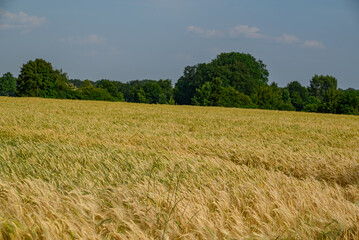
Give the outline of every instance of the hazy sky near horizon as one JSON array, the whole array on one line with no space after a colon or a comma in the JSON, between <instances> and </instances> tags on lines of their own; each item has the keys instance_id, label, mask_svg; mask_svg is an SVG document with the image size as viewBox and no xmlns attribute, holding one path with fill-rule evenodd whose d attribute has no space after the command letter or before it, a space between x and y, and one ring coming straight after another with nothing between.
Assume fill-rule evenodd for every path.
<instances>
[{"instance_id":1,"label":"hazy sky near horizon","mask_svg":"<svg viewBox=\"0 0 359 240\"><path fill-rule=\"evenodd\" d=\"M0 74L10 71L17 76L23 63L36 58L42 58L52 63L55 68L61 69L73 78L96 80L103 79L119 80L124 82L137 79L171 79L174 84L182 74L185 66L211 61L218 53L235 51L249 53L266 64L270 74L270 80L284 86L291 81L298 81L307 86L314 74L332 75L338 79L340 88L359 88L359 0L304 0L298 1L280 0L102 0L51 1L47 0L0 0Z\"/></svg>"}]
</instances>

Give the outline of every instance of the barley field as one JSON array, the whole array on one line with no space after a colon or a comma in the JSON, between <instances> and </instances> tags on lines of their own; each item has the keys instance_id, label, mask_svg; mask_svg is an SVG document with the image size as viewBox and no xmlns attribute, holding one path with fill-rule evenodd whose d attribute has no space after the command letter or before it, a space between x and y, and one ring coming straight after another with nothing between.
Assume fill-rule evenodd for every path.
<instances>
[{"instance_id":1,"label":"barley field","mask_svg":"<svg viewBox=\"0 0 359 240\"><path fill-rule=\"evenodd\" d=\"M104 102L0 97L0 239L359 239L359 118L353 116L207 107L155 105Z\"/></svg>"}]
</instances>

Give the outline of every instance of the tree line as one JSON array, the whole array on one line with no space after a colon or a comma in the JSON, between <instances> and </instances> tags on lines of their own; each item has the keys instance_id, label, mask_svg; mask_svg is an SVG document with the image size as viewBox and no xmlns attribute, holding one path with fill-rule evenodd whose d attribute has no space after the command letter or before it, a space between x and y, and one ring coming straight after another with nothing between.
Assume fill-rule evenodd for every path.
<instances>
[{"instance_id":1,"label":"tree line","mask_svg":"<svg viewBox=\"0 0 359 240\"><path fill-rule=\"evenodd\" d=\"M297 81L293 81L281 88L275 83L268 84L269 73L264 63L249 54L235 52L219 54L215 59L208 63L202 63L192 66L187 66L184 70L183 75L179 78L174 87L169 79L161 80L134 80L126 83L105 79L97 81L70 79L62 70L54 69L50 63L42 59L31 60L21 67L20 75L16 78L9 72L4 74L0 79L0 95L5 96L35 97L92 100L117 101L157 104L170 104L248 108L329 113L359 115L359 90L351 89L338 89L338 83L335 77L327 75L316 75L312 77L308 86L303 86Z\"/></svg>"}]
</instances>

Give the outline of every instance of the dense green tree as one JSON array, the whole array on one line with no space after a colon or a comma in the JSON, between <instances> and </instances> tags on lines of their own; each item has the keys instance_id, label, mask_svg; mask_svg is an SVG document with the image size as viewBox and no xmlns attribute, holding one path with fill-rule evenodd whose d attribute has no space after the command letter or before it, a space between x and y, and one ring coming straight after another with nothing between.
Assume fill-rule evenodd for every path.
<instances>
[{"instance_id":1,"label":"dense green tree","mask_svg":"<svg viewBox=\"0 0 359 240\"><path fill-rule=\"evenodd\" d=\"M237 90L230 86L226 87L223 87L219 96L219 98L216 105L218 106L227 107L254 107L253 102L252 104L251 98L243 93L238 92Z\"/></svg>"},{"instance_id":2,"label":"dense green tree","mask_svg":"<svg viewBox=\"0 0 359 240\"><path fill-rule=\"evenodd\" d=\"M289 111L294 111L296 110L292 104L287 102L283 102L278 106L278 110Z\"/></svg>"},{"instance_id":3,"label":"dense green tree","mask_svg":"<svg viewBox=\"0 0 359 240\"><path fill-rule=\"evenodd\" d=\"M282 102L279 106L278 108L281 110L291 111L296 110L294 106L293 106L291 102L290 93L288 89L287 88L283 88L281 89L282 93Z\"/></svg>"},{"instance_id":4,"label":"dense green tree","mask_svg":"<svg viewBox=\"0 0 359 240\"><path fill-rule=\"evenodd\" d=\"M15 96L16 90L16 78L9 72L8 72L4 74L3 75L0 79L0 95L3 96Z\"/></svg>"},{"instance_id":5,"label":"dense green tree","mask_svg":"<svg viewBox=\"0 0 359 240\"><path fill-rule=\"evenodd\" d=\"M115 81L111 81L106 79L102 79L102 80L96 82L96 87L103 89L106 89L112 96L115 100L120 101L124 101L124 97L123 93L119 91L119 86Z\"/></svg>"},{"instance_id":6,"label":"dense green tree","mask_svg":"<svg viewBox=\"0 0 359 240\"><path fill-rule=\"evenodd\" d=\"M82 80L78 79L69 79L69 82L73 84L76 88L80 88L83 82Z\"/></svg>"},{"instance_id":7,"label":"dense green tree","mask_svg":"<svg viewBox=\"0 0 359 240\"><path fill-rule=\"evenodd\" d=\"M95 89L95 87L90 81L86 79L86 80L83 81L79 89L79 91L81 94L81 98L84 99L91 99L90 96L91 96L91 92Z\"/></svg>"},{"instance_id":8,"label":"dense green tree","mask_svg":"<svg viewBox=\"0 0 359 240\"><path fill-rule=\"evenodd\" d=\"M202 86L196 89L196 93L194 97L192 98L192 102L194 105L205 106L213 106L214 104L212 100L212 87L210 82L205 82Z\"/></svg>"},{"instance_id":9,"label":"dense green tree","mask_svg":"<svg viewBox=\"0 0 359 240\"><path fill-rule=\"evenodd\" d=\"M160 96L162 93L162 89L158 83L156 82L148 82L143 85L143 89L145 93L146 98L149 103L158 103L159 101Z\"/></svg>"},{"instance_id":10,"label":"dense green tree","mask_svg":"<svg viewBox=\"0 0 359 240\"><path fill-rule=\"evenodd\" d=\"M77 99L75 90L74 85L68 82L68 78L67 73L64 73L60 70L54 70L53 75L53 81L52 81L48 96L46 97L65 99Z\"/></svg>"},{"instance_id":11,"label":"dense green tree","mask_svg":"<svg viewBox=\"0 0 359 240\"><path fill-rule=\"evenodd\" d=\"M237 90L246 94L247 95L251 95L255 90L256 86L266 84L268 81L269 72L267 71L266 66L261 60L258 60L249 54L234 52L229 53L223 53L217 56L217 58L210 63L210 64L214 77L221 77L224 86L233 86Z\"/></svg>"},{"instance_id":12,"label":"dense green tree","mask_svg":"<svg viewBox=\"0 0 359 240\"><path fill-rule=\"evenodd\" d=\"M138 86L139 87L134 88L134 98L135 102L142 103L149 103L146 97L146 94L142 87Z\"/></svg>"},{"instance_id":13,"label":"dense green tree","mask_svg":"<svg viewBox=\"0 0 359 240\"><path fill-rule=\"evenodd\" d=\"M117 80L116 84L120 93L122 93L126 102L134 102L134 93L133 88L129 83L125 83L119 82Z\"/></svg>"},{"instance_id":14,"label":"dense green tree","mask_svg":"<svg viewBox=\"0 0 359 240\"><path fill-rule=\"evenodd\" d=\"M191 99L194 105L207 106L213 106L234 107L252 107L252 103L250 97L244 94L239 92L231 86L223 87L221 79L217 77L211 82L206 82L199 88L197 88L195 96Z\"/></svg>"},{"instance_id":15,"label":"dense green tree","mask_svg":"<svg viewBox=\"0 0 359 240\"><path fill-rule=\"evenodd\" d=\"M203 85L204 81L203 82L201 78L199 81L200 76L199 75L201 74L197 74L197 68L200 68L201 65L198 65L194 66L189 66L185 67L183 74L179 79L175 85L174 92L174 96L176 103L181 104L190 105L193 98L196 92L196 89Z\"/></svg>"},{"instance_id":16,"label":"dense green tree","mask_svg":"<svg viewBox=\"0 0 359 240\"><path fill-rule=\"evenodd\" d=\"M166 94L164 93L160 93L158 103L161 104L167 104L168 103Z\"/></svg>"},{"instance_id":17,"label":"dense green tree","mask_svg":"<svg viewBox=\"0 0 359 240\"><path fill-rule=\"evenodd\" d=\"M111 101L115 101L115 100L107 90L107 89L96 88L89 80L84 80L79 90L79 95L81 99L86 100L96 100Z\"/></svg>"},{"instance_id":18,"label":"dense green tree","mask_svg":"<svg viewBox=\"0 0 359 240\"><path fill-rule=\"evenodd\" d=\"M331 88L324 92L322 98L323 96L322 102L319 108L320 113L321 112L328 113L337 113L338 108L339 106L341 95L342 94L339 90L332 88Z\"/></svg>"},{"instance_id":19,"label":"dense green tree","mask_svg":"<svg viewBox=\"0 0 359 240\"><path fill-rule=\"evenodd\" d=\"M309 97L307 88L303 86L297 81L292 81L294 82L290 82L287 86L286 89L288 89L290 95L291 103L295 108L298 112L299 111L303 110L304 107L307 102Z\"/></svg>"},{"instance_id":20,"label":"dense green tree","mask_svg":"<svg viewBox=\"0 0 359 240\"><path fill-rule=\"evenodd\" d=\"M308 89L310 95L316 97L320 100L324 99L323 98L324 93L329 90L332 89L336 90L337 88L337 79L334 77L327 75L326 76L322 75L316 75L311 79L309 88Z\"/></svg>"},{"instance_id":21,"label":"dense green tree","mask_svg":"<svg viewBox=\"0 0 359 240\"><path fill-rule=\"evenodd\" d=\"M196 93L194 97L192 99L193 104L197 105L206 106L218 106L218 102L223 88L222 84L222 80L218 77L216 77L210 82L205 82L201 87L196 89Z\"/></svg>"},{"instance_id":22,"label":"dense green tree","mask_svg":"<svg viewBox=\"0 0 359 240\"><path fill-rule=\"evenodd\" d=\"M255 92L251 96L252 99L255 104L261 108L268 109L280 109L280 108L284 103L282 99L282 92L280 88L278 87L276 83L272 83L271 85L261 85L256 88Z\"/></svg>"},{"instance_id":23,"label":"dense green tree","mask_svg":"<svg viewBox=\"0 0 359 240\"><path fill-rule=\"evenodd\" d=\"M346 90L337 89L337 81L333 76L316 75L311 79L309 88L304 87L297 81L290 82L285 88L279 88L276 83L268 84L268 71L262 61L256 59L250 54L232 52L219 54L215 59L208 63L203 63L186 67L183 74L173 88L170 79L161 80L135 80L125 83L105 79L95 82L88 80L83 81L76 79L69 80L67 74L59 70L53 69L51 64L42 59L30 61L23 65L18 79L14 78L11 73L4 74L0 79L0 95L57 98L116 101L169 104L191 104L205 106L244 107L330 113L352 114L359 115L359 90L350 89Z\"/></svg>"},{"instance_id":24,"label":"dense green tree","mask_svg":"<svg viewBox=\"0 0 359 240\"><path fill-rule=\"evenodd\" d=\"M267 83L269 75L265 65L261 60L257 60L249 54L232 52L230 53L223 53L217 56L218 57L207 64L204 63L186 67L183 74L176 83L174 90L174 95L175 99L178 104L191 104L192 98L197 94L197 89L207 82L211 82L218 78L221 79L223 87L231 86L238 91L248 95L253 94L257 86L264 85Z\"/></svg>"},{"instance_id":25,"label":"dense green tree","mask_svg":"<svg viewBox=\"0 0 359 240\"><path fill-rule=\"evenodd\" d=\"M159 81L144 79L146 80L138 80L130 81L128 87L132 87L133 97L133 102L149 103L153 104L154 103L160 103L164 104L168 102L172 95L172 85L170 80L159 80ZM126 95L124 93L125 97L126 99ZM130 90L129 88L128 91Z\"/></svg>"},{"instance_id":26,"label":"dense green tree","mask_svg":"<svg viewBox=\"0 0 359 240\"><path fill-rule=\"evenodd\" d=\"M166 80L160 79L157 83L161 88L162 92L166 97L166 102L170 100L171 97L173 97L173 88L172 83L170 79L164 79Z\"/></svg>"},{"instance_id":27,"label":"dense green tree","mask_svg":"<svg viewBox=\"0 0 359 240\"><path fill-rule=\"evenodd\" d=\"M287 88L283 88L281 89L282 91L282 99L284 103L291 103L290 93Z\"/></svg>"},{"instance_id":28,"label":"dense green tree","mask_svg":"<svg viewBox=\"0 0 359 240\"><path fill-rule=\"evenodd\" d=\"M68 81L67 74L62 72L62 70L54 70L51 64L42 59L36 59L33 61L31 60L27 63L22 66L20 75L17 80L17 95L20 96L38 97L53 98L66 98L73 94Z\"/></svg>"},{"instance_id":29,"label":"dense green tree","mask_svg":"<svg viewBox=\"0 0 359 240\"><path fill-rule=\"evenodd\" d=\"M339 104L337 113L342 114L348 114L355 115L359 115L359 90L349 89L344 91L343 91L339 100Z\"/></svg>"},{"instance_id":30,"label":"dense green tree","mask_svg":"<svg viewBox=\"0 0 359 240\"><path fill-rule=\"evenodd\" d=\"M303 109L303 111L308 112L318 112L318 110L320 106L321 102L320 101L317 97L311 96L308 99L308 100L306 104Z\"/></svg>"},{"instance_id":31,"label":"dense green tree","mask_svg":"<svg viewBox=\"0 0 359 240\"><path fill-rule=\"evenodd\" d=\"M51 85L55 82L53 77L54 71L51 64L42 59L37 59L33 61L31 60L27 63L22 66L20 75L17 80L17 96L41 97L48 97L51 93Z\"/></svg>"},{"instance_id":32,"label":"dense green tree","mask_svg":"<svg viewBox=\"0 0 359 240\"><path fill-rule=\"evenodd\" d=\"M107 79L104 79L97 81L95 86L99 88L106 89L107 89L109 93L113 96L116 96L118 92L118 89L115 83L114 82Z\"/></svg>"}]
</instances>

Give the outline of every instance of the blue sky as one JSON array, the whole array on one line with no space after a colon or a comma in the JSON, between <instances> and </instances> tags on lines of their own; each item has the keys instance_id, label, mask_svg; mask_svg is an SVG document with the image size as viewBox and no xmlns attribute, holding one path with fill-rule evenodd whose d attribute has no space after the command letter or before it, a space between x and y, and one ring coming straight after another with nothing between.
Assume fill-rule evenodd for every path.
<instances>
[{"instance_id":1,"label":"blue sky","mask_svg":"<svg viewBox=\"0 0 359 240\"><path fill-rule=\"evenodd\" d=\"M97 80L104 78L124 82L137 79L170 79L175 83L182 73L185 66L208 62L222 52L236 51L249 53L266 64L270 74L270 80L284 86L291 81L298 81L307 86L314 74L332 75L338 79L340 88L353 87L359 89L359 0L297 0L180 0L64 0L60 1L38 0L0 0L0 73L11 72L17 76L23 63L39 57L51 62L55 68L59 68L68 73L70 78Z\"/></svg>"}]
</instances>

